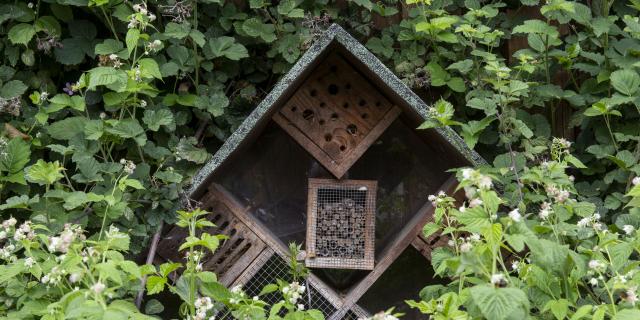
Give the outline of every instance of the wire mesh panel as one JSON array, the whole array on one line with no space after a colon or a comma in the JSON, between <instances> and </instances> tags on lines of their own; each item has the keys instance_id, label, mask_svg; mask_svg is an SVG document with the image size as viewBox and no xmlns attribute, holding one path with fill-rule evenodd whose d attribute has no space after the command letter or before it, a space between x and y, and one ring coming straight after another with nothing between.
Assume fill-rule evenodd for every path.
<instances>
[{"instance_id":1,"label":"wire mesh panel","mask_svg":"<svg viewBox=\"0 0 640 320\"><path fill-rule=\"evenodd\" d=\"M307 220L307 256L305 262L308 267L372 270L374 265L375 209L376 181L317 179L311 178L309 182L308 211Z\"/></svg>"},{"instance_id":2,"label":"wire mesh panel","mask_svg":"<svg viewBox=\"0 0 640 320\"><path fill-rule=\"evenodd\" d=\"M244 292L249 296L257 296L266 285L271 284L275 284L277 279L291 283L293 279L290 272L290 268L285 260L276 253L268 255L263 255L257 259L254 263L236 283L242 286ZM298 302L304 305L306 309L316 309L320 311L327 317L334 313L337 309L309 280L305 284L307 288L303 296ZM274 292L259 297L264 301L271 305L283 300L282 295L278 292Z\"/></svg>"}]
</instances>

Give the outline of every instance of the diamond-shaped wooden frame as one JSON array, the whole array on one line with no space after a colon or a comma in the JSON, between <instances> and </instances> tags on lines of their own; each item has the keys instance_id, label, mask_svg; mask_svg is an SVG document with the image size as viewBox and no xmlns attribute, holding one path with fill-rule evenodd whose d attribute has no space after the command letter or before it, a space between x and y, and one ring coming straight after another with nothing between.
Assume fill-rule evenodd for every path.
<instances>
[{"instance_id":1,"label":"diamond-shaped wooden frame","mask_svg":"<svg viewBox=\"0 0 640 320\"><path fill-rule=\"evenodd\" d=\"M272 118L339 180L349 169L401 113L400 108L394 105L340 55L336 53L326 58L301 85L286 103Z\"/></svg>"}]
</instances>

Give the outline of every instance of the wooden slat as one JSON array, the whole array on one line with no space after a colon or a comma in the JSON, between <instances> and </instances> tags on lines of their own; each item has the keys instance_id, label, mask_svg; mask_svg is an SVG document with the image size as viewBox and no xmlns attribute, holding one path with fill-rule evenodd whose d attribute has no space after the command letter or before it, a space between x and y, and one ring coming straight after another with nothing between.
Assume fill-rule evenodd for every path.
<instances>
[{"instance_id":1,"label":"wooden slat","mask_svg":"<svg viewBox=\"0 0 640 320\"><path fill-rule=\"evenodd\" d=\"M288 259L289 252L287 247L265 226L259 221L250 216L249 212L250 208L244 205L239 201L228 191L221 185L213 183L209 188L210 192L215 194L216 198L225 203L243 223L249 227L268 247L284 259ZM323 292L325 298L337 308L339 308L343 305L342 298L334 290L324 283L321 279L311 273L307 278L319 291Z\"/></svg>"},{"instance_id":2,"label":"wooden slat","mask_svg":"<svg viewBox=\"0 0 640 320\"><path fill-rule=\"evenodd\" d=\"M398 236L385 250L381 255L381 259L376 264L375 268L363 279L354 287L350 290L344 299L344 307L332 315L328 320L338 320L342 318L349 308L351 308L384 272L412 242L420 233L424 225L432 219L435 207L428 201L416 214L402 230ZM450 195L455 190L457 183L455 176L451 176L439 189Z\"/></svg>"}]
</instances>

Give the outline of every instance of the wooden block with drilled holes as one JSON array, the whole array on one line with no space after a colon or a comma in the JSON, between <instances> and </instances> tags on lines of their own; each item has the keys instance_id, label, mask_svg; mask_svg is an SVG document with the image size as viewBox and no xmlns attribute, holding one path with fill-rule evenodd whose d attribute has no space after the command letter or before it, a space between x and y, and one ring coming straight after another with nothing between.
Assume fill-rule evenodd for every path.
<instances>
[{"instance_id":1,"label":"wooden block with drilled holes","mask_svg":"<svg viewBox=\"0 0 640 320\"><path fill-rule=\"evenodd\" d=\"M332 54L303 83L279 111L272 118L337 178L341 178L344 174L397 117L401 112L399 108L393 104L343 58L338 54Z\"/></svg>"}]
</instances>

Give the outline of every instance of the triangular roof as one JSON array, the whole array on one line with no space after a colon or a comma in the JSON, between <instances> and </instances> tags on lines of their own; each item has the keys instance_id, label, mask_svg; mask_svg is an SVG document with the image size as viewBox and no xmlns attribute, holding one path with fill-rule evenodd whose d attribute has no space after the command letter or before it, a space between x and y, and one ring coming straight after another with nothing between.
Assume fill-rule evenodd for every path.
<instances>
[{"instance_id":1,"label":"triangular roof","mask_svg":"<svg viewBox=\"0 0 640 320\"><path fill-rule=\"evenodd\" d=\"M192 183L186 194L188 198L193 198L202 188L206 183L207 178L214 172L251 136L260 132L276 110L281 106L291 92L296 89L300 82L327 54L330 49L337 46L345 51L364 72L388 94L393 95L403 106L425 120L429 118L428 113L429 106L422 100L376 57L358 41L337 24L333 24L323 33L288 72L280 80L271 91L243 122L214 155L211 160L206 163L193 178ZM480 165L485 163L481 156L467 146L461 137L450 127L435 128L438 134L446 141L467 161L474 166Z\"/></svg>"}]
</instances>

